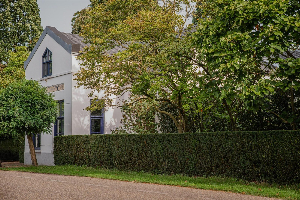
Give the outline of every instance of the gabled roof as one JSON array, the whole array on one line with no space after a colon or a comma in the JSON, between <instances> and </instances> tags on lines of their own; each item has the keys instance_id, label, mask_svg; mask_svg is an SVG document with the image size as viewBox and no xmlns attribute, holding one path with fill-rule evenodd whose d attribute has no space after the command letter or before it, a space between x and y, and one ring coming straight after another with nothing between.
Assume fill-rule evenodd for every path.
<instances>
[{"instance_id":1,"label":"gabled roof","mask_svg":"<svg viewBox=\"0 0 300 200\"><path fill-rule=\"evenodd\" d=\"M71 54L72 52L77 53L83 49L88 44L83 43L83 38L77 34L65 33L59 31L54 27L47 26L44 30L38 41L27 59L24 63L24 68L26 69L29 63L39 47L43 40L47 34L52 38L59 44L68 52Z\"/></svg>"}]
</instances>

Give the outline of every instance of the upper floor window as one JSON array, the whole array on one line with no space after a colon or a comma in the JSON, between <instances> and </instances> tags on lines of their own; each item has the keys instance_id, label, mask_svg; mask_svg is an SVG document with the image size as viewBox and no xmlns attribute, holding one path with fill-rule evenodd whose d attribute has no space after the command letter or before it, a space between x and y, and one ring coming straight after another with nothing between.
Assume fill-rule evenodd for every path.
<instances>
[{"instance_id":1,"label":"upper floor window","mask_svg":"<svg viewBox=\"0 0 300 200\"><path fill-rule=\"evenodd\" d=\"M47 47L43 55L42 60L42 77L44 77L51 76L52 74L52 53Z\"/></svg>"}]
</instances>

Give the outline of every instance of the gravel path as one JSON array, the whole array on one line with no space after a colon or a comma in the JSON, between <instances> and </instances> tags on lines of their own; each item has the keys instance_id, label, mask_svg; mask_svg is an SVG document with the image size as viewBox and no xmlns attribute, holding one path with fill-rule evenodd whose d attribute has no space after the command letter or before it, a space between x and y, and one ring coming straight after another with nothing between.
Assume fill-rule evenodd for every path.
<instances>
[{"instance_id":1,"label":"gravel path","mask_svg":"<svg viewBox=\"0 0 300 200\"><path fill-rule=\"evenodd\" d=\"M21 200L38 199L42 200L51 199L80 199L89 200L93 199L98 200L124 200L132 200L136 199L141 200L185 200L189 199L194 200L264 200L270 200L270 198L259 197L225 192L196 189L181 187L139 183L84 177L67 176L53 175L11 171L0 171L0 200Z\"/></svg>"}]
</instances>

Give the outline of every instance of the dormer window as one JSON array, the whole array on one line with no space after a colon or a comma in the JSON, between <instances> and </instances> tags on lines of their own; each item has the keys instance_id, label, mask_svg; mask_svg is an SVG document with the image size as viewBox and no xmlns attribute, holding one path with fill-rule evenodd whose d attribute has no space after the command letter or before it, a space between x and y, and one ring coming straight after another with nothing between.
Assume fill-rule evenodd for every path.
<instances>
[{"instance_id":1,"label":"dormer window","mask_svg":"<svg viewBox=\"0 0 300 200\"><path fill-rule=\"evenodd\" d=\"M52 74L52 53L47 47L43 55L42 60L42 77L44 77L51 76Z\"/></svg>"}]
</instances>

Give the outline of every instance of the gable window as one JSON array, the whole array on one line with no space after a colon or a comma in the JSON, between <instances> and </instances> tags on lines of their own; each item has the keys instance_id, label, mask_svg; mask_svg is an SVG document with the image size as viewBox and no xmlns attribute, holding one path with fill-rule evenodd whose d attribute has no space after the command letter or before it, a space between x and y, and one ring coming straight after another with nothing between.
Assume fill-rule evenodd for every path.
<instances>
[{"instance_id":1,"label":"gable window","mask_svg":"<svg viewBox=\"0 0 300 200\"><path fill-rule=\"evenodd\" d=\"M54 126L54 136L57 136L64 135L64 100L61 100L57 102L58 104L58 116Z\"/></svg>"},{"instance_id":2,"label":"gable window","mask_svg":"<svg viewBox=\"0 0 300 200\"><path fill-rule=\"evenodd\" d=\"M52 74L52 53L47 47L43 55L42 60L42 77L44 77L51 76Z\"/></svg>"},{"instance_id":3,"label":"gable window","mask_svg":"<svg viewBox=\"0 0 300 200\"><path fill-rule=\"evenodd\" d=\"M90 126L91 134L104 134L104 108L100 110L91 111L90 124L91 128Z\"/></svg>"}]
</instances>

